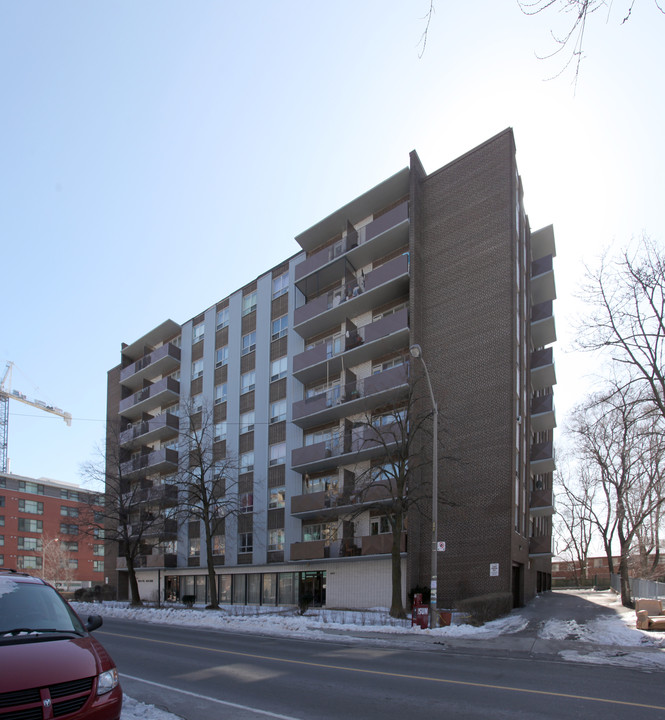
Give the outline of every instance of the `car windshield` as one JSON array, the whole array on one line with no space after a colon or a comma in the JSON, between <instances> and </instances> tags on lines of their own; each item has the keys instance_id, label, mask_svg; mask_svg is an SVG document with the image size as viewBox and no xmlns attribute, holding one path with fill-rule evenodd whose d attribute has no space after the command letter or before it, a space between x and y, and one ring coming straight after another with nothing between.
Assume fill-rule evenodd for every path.
<instances>
[{"instance_id":1,"label":"car windshield","mask_svg":"<svg viewBox=\"0 0 665 720\"><path fill-rule=\"evenodd\" d=\"M8 577L0 577L0 640L3 636L42 631L83 633L84 629L80 621L58 594L52 587L40 583L24 582Z\"/></svg>"}]
</instances>

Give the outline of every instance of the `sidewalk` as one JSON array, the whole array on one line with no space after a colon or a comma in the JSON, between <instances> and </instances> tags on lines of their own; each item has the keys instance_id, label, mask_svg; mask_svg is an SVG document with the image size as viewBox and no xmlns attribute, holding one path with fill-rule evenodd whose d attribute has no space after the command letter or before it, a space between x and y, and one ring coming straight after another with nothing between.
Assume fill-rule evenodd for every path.
<instances>
[{"instance_id":1,"label":"sidewalk","mask_svg":"<svg viewBox=\"0 0 665 720\"><path fill-rule=\"evenodd\" d=\"M635 630L634 611L622 607L618 598L610 591L552 591L539 596L525 607L514 610L510 615L477 628L465 626L416 631L407 635L382 632L380 627L364 630L329 629L326 633L379 642L383 644L436 651L541 659L553 659L600 664L618 665L652 671L665 671L665 634Z\"/></svg>"}]
</instances>

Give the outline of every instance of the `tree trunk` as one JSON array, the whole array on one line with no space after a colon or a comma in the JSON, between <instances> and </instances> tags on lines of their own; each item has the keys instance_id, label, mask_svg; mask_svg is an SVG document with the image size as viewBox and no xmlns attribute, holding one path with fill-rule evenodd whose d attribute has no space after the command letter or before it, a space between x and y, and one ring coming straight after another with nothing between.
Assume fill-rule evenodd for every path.
<instances>
[{"instance_id":1,"label":"tree trunk","mask_svg":"<svg viewBox=\"0 0 665 720\"><path fill-rule=\"evenodd\" d=\"M217 592L216 577L213 558L212 545L212 535L209 521L205 521L204 523L206 547L206 556L208 575L208 580L210 599L210 603L205 609L219 609Z\"/></svg>"},{"instance_id":2,"label":"tree trunk","mask_svg":"<svg viewBox=\"0 0 665 720\"><path fill-rule=\"evenodd\" d=\"M631 595L628 568L628 559L629 545L621 546L621 557L619 567L621 590L621 601L623 606L629 608L634 608L634 603Z\"/></svg>"},{"instance_id":3,"label":"tree trunk","mask_svg":"<svg viewBox=\"0 0 665 720\"><path fill-rule=\"evenodd\" d=\"M143 606L143 603L140 597L138 583L134 567L134 558L128 553L125 557L127 566L130 591L130 604L133 606Z\"/></svg>"},{"instance_id":4,"label":"tree trunk","mask_svg":"<svg viewBox=\"0 0 665 720\"><path fill-rule=\"evenodd\" d=\"M392 542L391 553L392 575L392 596L391 600L390 617L401 618L406 618L406 613L403 606L402 597L401 548L402 524L400 517L400 522L394 522L392 529Z\"/></svg>"}]
</instances>

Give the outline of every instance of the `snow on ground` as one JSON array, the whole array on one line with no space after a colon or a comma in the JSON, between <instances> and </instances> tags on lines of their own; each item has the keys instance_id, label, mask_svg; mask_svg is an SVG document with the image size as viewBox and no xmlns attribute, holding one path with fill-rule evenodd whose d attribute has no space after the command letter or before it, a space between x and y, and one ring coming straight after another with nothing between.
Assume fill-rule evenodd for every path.
<instances>
[{"instance_id":1,"label":"snow on ground","mask_svg":"<svg viewBox=\"0 0 665 720\"><path fill-rule=\"evenodd\" d=\"M309 609L305 615L299 615L293 607L275 608L247 606L228 606L219 611L207 611L200 605L190 609L179 606L130 608L127 603L106 602L101 605L92 603L71 603L77 613L84 618L92 614L155 623L295 637L306 635L311 638L329 637L331 632L344 632L348 641L362 642L367 635L418 636L452 640L498 640L527 630L534 639L571 641L570 648L558 651L563 660L653 670L665 671L665 632L642 631L635 628L635 612L622 606L618 597L613 592L571 591L590 601L613 610L614 614L595 618L586 623L579 623L575 620L529 619L520 608L509 615L479 627L460 624L429 630L412 627L410 619L398 620L390 617L386 609L376 608L364 611L317 609ZM121 720L178 720L175 716L149 705L145 705L125 696ZM529 609L538 609L532 602ZM575 642L584 643L576 647Z\"/></svg>"}]
</instances>

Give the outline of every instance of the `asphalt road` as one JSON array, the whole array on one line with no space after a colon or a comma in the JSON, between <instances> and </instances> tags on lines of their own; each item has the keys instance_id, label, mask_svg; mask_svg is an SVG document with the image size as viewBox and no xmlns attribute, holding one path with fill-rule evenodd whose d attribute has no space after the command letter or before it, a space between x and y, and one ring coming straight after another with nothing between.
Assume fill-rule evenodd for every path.
<instances>
[{"instance_id":1,"label":"asphalt road","mask_svg":"<svg viewBox=\"0 0 665 720\"><path fill-rule=\"evenodd\" d=\"M280 718L330 720L357 718L361 720L435 718L473 719L582 718L648 719L665 717L664 675L608 666L586 665L550 660L487 656L480 652L459 654L433 645L421 650L401 647L396 639L390 646L333 640L327 641L270 637L173 626L162 626L108 618L96 634L117 662L124 691L135 699L156 705L189 720Z\"/></svg>"}]
</instances>

